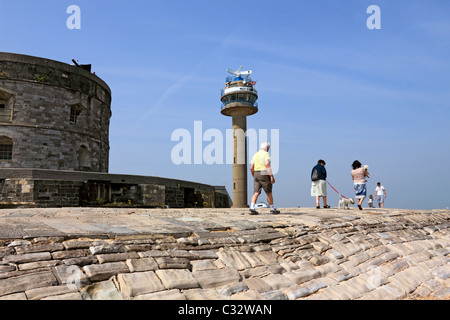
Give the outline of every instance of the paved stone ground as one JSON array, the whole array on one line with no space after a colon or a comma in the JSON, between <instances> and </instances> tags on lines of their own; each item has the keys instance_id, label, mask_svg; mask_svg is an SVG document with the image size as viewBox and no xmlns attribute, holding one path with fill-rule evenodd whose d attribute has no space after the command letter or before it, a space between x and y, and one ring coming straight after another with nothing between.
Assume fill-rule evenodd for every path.
<instances>
[{"instance_id":1,"label":"paved stone ground","mask_svg":"<svg viewBox=\"0 0 450 320\"><path fill-rule=\"evenodd\" d=\"M450 210L431 210L367 209L360 211L354 208L350 210L303 208L283 208L280 215L270 215L267 209L260 209L260 216L251 216L238 209L117 209L95 208L61 208L57 209L0 209L0 299L69 299L144 299L229 300L360 299L450 299L450 245Z\"/></svg>"}]
</instances>

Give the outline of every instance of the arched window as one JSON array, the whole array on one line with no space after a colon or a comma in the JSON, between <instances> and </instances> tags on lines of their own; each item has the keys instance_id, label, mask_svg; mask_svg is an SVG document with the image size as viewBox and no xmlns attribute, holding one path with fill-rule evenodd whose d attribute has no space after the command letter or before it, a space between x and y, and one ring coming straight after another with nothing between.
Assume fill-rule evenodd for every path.
<instances>
[{"instance_id":1,"label":"arched window","mask_svg":"<svg viewBox=\"0 0 450 320\"><path fill-rule=\"evenodd\" d=\"M82 145L79 150L79 169L83 171L89 171L91 168L91 158L89 150L84 146Z\"/></svg>"},{"instance_id":2,"label":"arched window","mask_svg":"<svg viewBox=\"0 0 450 320\"><path fill-rule=\"evenodd\" d=\"M13 142L11 138L4 136L0 136L0 160L12 160L12 156Z\"/></svg>"}]
</instances>

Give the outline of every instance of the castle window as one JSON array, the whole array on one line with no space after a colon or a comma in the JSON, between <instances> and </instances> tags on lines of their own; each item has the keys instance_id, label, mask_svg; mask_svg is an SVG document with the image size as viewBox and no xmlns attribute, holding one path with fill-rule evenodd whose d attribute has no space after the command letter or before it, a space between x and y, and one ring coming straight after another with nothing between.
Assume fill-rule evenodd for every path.
<instances>
[{"instance_id":1,"label":"castle window","mask_svg":"<svg viewBox=\"0 0 450 320\"><path fill-rule=\"evenodd\" d=\"M81 110L77 110L75 107L71 107L70 118L70 122L75 124L77 123L77 119L80 114L81 114Z\"/></svg>"},{"instance_id":2,"label":"castle window","mask_svg":"<svg viewBox=\"0 0 450 320\"><path fill-rule=\"evenodd\" d=\"M89 150L83 145L82 145L79 150L79 169L82 171L90 171L91 169L91 156Z\"/></svg>"},{"instance_id":3,"label":"castle window","mask_svg":"<svg viewBox=\"0 0 450 320\"><path fill-rule=\"evenodd\" d=\"M81 111L88 109L80 102L70 103L70 117L69 119L70 123L76 124L78 120L79 115L83 112Z\"/></svg>"},{"instance_id":4,"label":"castle window","mask_svg":"<svg viewBox=\"0 0 450 320\"><path fill-rule=\"evenodd\" d=\"M3 98L1 96L1 92L0 95L0 122L11 122L11 118L12 110L11 105L12 107L12 99L8 99L7 97Z\"/></svg>"},{"instance_id":5,"label":"castle window","mask_svg":"<svg viewBox=\"0 0 450 320\"><path fill-rule=\"evenodd\" d=\"M13 143L11 138L3 136L1 137L0 138L0 160L12 160L12 155Z\"/></svg>"}]
</instances>

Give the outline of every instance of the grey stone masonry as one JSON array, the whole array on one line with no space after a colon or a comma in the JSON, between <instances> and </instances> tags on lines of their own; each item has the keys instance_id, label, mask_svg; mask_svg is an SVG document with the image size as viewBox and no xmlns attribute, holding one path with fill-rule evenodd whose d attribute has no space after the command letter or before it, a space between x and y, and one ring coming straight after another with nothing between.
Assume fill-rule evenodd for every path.
<instances>
[{"instance_id":1,"label":"grey stone masonry","mask_svg":"<svg viewBox=\"0 0 450 320\"><path fill-rule=\"evenodd\" d=\"M169 207L173 208L196 207L218 208L229 207L229 197L222 188L195 182L160 177L119 174L112 174L100 172L52 170L30 168L26 169L10 168L4 168L0 168L0 206L5 207L73 207L94 205L110 205L125 204L142 207Z\"/></svg>"},{"instance_id":2,"label":"grey stone masonry","mask_svg":"<svg viewBox=\"0 0 450 320\"><path fill-rule=\"evenodd\" d=\"M0 299L57 300L166 300L170 299L191 300L323 300L357 300L450 299L450 210L415 210L383 209L351 210L303 208L282 208L280 215L270 215L268 209L260 209L260 215L252 216L239 209L158 209L49 208L45 209L5 209L0 211Z\"/></svg>"},{"instance_id":3,"label":"grey stone masonry","mask_svg":"<svg viewBox=\"0 0 450 320\"><path fill-rule=\"evenodd\" d=\"M0 115L0 137L2 141L10 141L12 145L12 159L0 159L0 168L38 168L42 169L108 172L109 154L109 129L111 114L111 91L107 84L95 75L76 66L43 58L0 52L0 102L3 106Z\"/></svg>"}]
</instances>

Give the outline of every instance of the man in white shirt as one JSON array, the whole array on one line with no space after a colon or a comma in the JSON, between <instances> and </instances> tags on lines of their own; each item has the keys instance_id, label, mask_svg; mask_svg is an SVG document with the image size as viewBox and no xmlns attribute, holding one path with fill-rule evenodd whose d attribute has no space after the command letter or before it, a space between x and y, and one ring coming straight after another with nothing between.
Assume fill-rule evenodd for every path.
<instances>
[{"instance_id":1,"label":"man in white shirt","mask_svg":"<svg viewBox=\"0 0 450 320\"><path fill-rule=\"evenodd\" d=\"M375 188L376 199L380 208L384 208L384 200L386 197L386 191L383 185L382 187L380 182L378 182L377 185L376 190Z\"/></svg>"}]
</instances>

